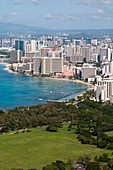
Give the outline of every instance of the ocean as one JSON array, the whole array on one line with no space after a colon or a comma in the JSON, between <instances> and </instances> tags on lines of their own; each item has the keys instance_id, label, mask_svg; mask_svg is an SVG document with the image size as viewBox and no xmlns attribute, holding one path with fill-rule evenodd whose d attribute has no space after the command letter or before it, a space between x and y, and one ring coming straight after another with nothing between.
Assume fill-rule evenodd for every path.
<instances>
[{"instance_id":1,"label":"ocean","mask_svg":"<svg viewBox=\"0 0 113 170\"><path fill-rule=\"evenodd\" d=\"M3 69L6 67L2 65L0 65L0 109L7 109L16 107L21 106L30 106L34 105L47 103L48 100L57 100L66 101L74 97L78 94L84 92L88 87L89 86L79 83L75 83L68 81L58 80L54 80L42 78L35 77L23 75L24 74L16 74L10 73Z\"/></svg>"}]
</instances>

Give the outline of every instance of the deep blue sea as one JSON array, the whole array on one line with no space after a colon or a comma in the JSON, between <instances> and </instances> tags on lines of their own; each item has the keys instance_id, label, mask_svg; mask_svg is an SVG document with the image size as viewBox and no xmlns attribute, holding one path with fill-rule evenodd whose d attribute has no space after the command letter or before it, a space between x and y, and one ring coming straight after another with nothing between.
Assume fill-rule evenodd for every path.
<instances>
[{"instance_id":1,"label":"deep blue sea","mask_svg":"<svg viewBox=\"0 0 113 170\"><path fill-rule=\"evenodd\" d=\"M13 108L17 106L29 106L39 104L47 103L47 100L56 100L60 99L65 101L69 99L70 98L75 97L75 95L82 92L82 91L86 91L87 86L82 84L75 83L67 81L63 81L53 80L42 78L26 76L21 74L15 74L6 72L8 71L2 70L6 67L2 65L0 65L0 109Z\"/></svg>"}]
</instances>

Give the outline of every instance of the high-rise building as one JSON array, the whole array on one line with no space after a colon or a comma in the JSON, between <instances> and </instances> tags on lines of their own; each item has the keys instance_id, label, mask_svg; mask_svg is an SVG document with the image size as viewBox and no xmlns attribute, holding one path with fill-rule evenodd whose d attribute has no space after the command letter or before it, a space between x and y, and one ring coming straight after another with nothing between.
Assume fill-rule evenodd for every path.
<instances>
[{"instance_id":1,"label":"high-rise building","mask_svg":"<svg viewBox=\"0 0 113 170\"><path fill-rule=\"evenodd\" d=\"M21 60L23 56L23 52L19 50L12 50L10 54L10 62L14 63L15 62L21 62Z\"/></svg>"},{"instance_id":2,"label":"high-rise building","mask_svg":"<svg viewBox=\"0 0 113 170\"><path fill-rule=\"evenodd\" d=\"M97 39L92 39L91 42L91 44L97 46Z\"/></svg>"},{"instance_id":3,"label":"high-rise building","mask_svg":"<svg viewBox=\"0 0 113 170\"><path fill-rule=\"evenodd\" d=\"M48 54L48 50L49 52L50 48L45 47L47 48L44 47L40 49L40 53L41 57L46 57Z\"/></svg>"},{"instance_id":4,"label":"high-rise building","mask_svg":"<svg viewBox=\"0 0 113 170\"><path fill-rule=\"evenodd\" d=\"M56 47L52 48L42 48L40 52L42 54L37 54L39 55L33 58L34 68L34 74L38 75L39 73L44 74L49 74L63 72L63 49L60 47Z\"/></svg>"},{"instance_id":5,"label":"high-rise building","mask_svg":"<svg viewBox=\"0 0 113 170\"><path fill-rule=\"evenodd\" d=\"M82 52L83 56L86 60L86 62L90 62L91 60L91 48L89 47L82 47Z\"/></svg>"},{"instance_id":6,"label":"high-rise building","mask_svg":"<svg viewBox=\"0 0 113 170\"><path fill-rule=\"evenodd\" d=\"M92 39L88 38L84 41L86 41L86 44L91 44L91 40Z\"/></svg>"},{"instance_id":7,"label":"high-rise building","mask_svg":"<svg viewBox=\"0 0 113 170\"><path fill-rule=\"evenodd\" d=\"M20 39L20 50L23 51L24 51L24 41L21 41Z\"/></svg>"},{"instance_id":8,"label":"high-rise building","mask_svg":"<svg viewBox=\"0 0 113 170\"><path fill-rule=\"evenodd\" d=\"M24 41L20 40L15 40L15 50L19 50L24 51Z\"/></svg>"},{"instance_id":9,"label":"high-rise building","mask_svg":"<svg viewBox=\"0 0 113 170\"><path fill-rule=\"evenodd\" d=\"M27 44L27 42L24 47L25 51L25 53L30 53L31 51L31 44Z\"/></svg>"},{"instance_id":10,"label":"high-rise building","mask_svg":"<svg viewBox=\"0 0 113 170\"><path fill-rule=\"evenodd\" d=\"M93 65L88 64L84 64L81 70L82 74L82 77L84 80L90 77L91 76L96 76L96 69L97 71L96 67L91 66Z\"/></svg>"},{"instance_id":11,"label":"high-rise building","mask_svg":"<svg viewBox=\"0 0 113 170\"><path fill-rule=\"evenodd\" d=\"M31 50L32 52L36 52L36 40L31 40Z\"/></svg>"},{"instance_id":12,"label":"high-rise building","mask_svg":"<svg viewBox=\"0 0 113 170\"><path fill-rule=\"evenodd\" d=\"M13 40L14 39L10 38L10 47L13 47Z\"/></svg>"},{"instance_id":13,"label":"high-rise building","mask_svg":"<svg viewBox=\"0 0 113 170\"><path fill-rule=\"evenodd\" d=\"M95 100L97 101L101 101L105 102L106 101L111 101L109 102L113 103L113 77L105 78L98 77L97 80L97 84L95 86L94 93L95 91L94 95L95 93Z\"/></svg>"},{"instance_id":14,"label":"high-rise building","mask_svg":"<svg viewBox=\"0 0 113 170\"><path fill-rule=\"evenodd\" d=\"M41 57L34 57L33 60L33 72L34 70L33 74L35 75L39 75L41 72Z\"/></svg>"},{"instance_id":15,"label":"high-rise building","mask_svg":"<svg viewBox=\"0 0 113 170\"><path fill-rule=\"evenodd\" d=\"M4 47L4 40L5 39L1 38L1 47Z\"/></svg>"},{"instance_id":16,"label":"high-rise building","mask_svg":"<svg viewBox=\"0 0 113 170\"><path fill-rule=\"evenodd\" d=\"M106 48L101 48L100 51L100 61L102 61L104 59L108 58L108 49Z\"/></svg>"},{"instance_id":17,"label":"high-rise building","mask_svg":"<svg viewBox=\"0 0 113 170\"><path fill-rule=\"evenodd\" d=\"M61 72L62 74L63 70L63 58L51 58L45 57L41 59L41 74L52 74Z\"/></svg>"}]
</instances>

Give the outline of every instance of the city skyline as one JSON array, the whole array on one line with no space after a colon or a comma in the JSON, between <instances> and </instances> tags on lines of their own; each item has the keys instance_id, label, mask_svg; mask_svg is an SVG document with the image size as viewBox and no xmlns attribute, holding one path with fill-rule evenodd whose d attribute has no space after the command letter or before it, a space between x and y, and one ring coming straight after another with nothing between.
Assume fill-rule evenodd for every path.
<instances>
[{"instance_id":1,"label":"city skyline","mask_svg":"<svg viewBox=\"0 0 113 170\"><path fill-rule=\"evenodd\" d=\"M30 26L41 27L55 29L112 29L113 27L112 19L113 17L113 0L79 0L80 1L74 0L59 0L55 1L51 0L10 0L7 1L1 0L0 15L0 22L10 23L17 24L22 24Z\"/></svg>"}]
</instances>

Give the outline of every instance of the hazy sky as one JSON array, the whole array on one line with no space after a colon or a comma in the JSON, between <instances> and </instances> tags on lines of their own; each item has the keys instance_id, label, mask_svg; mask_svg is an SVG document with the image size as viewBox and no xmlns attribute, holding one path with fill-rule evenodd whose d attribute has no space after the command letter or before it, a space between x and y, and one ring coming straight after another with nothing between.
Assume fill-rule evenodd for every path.
<instances>
[{"instance_id":1,"label":"hazy sky","mask_svg":"<svg viewBox=\"0 0 113 170\"><path fill-rule=\"evenodd\" d=\"M44 27L56 29L85 29L106 28L113 28L113 0L0 0L0 22L3 22L16 23L34 26L40 27Z\"/></svg>"}]
</instances>

